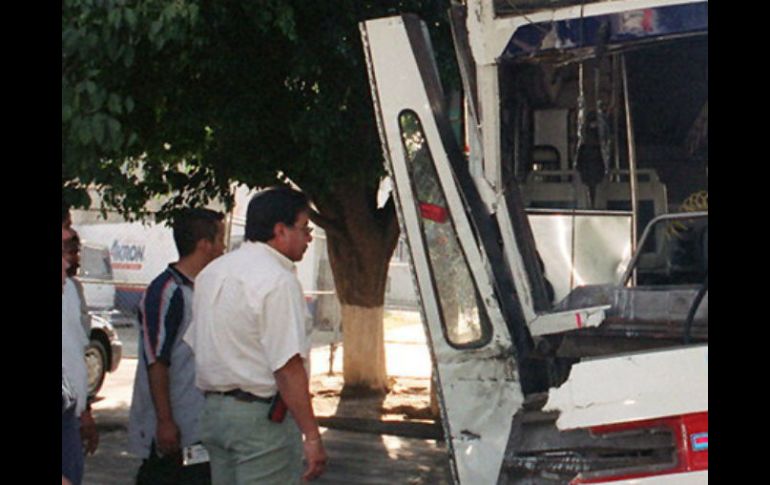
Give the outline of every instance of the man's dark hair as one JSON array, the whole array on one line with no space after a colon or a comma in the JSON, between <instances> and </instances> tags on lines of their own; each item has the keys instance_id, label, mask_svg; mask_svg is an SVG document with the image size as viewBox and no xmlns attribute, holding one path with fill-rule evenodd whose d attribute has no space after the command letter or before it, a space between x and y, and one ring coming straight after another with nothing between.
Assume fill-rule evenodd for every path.
<instances>
[{"instance_id":1,"label":"man's dark hair","mask_svg":"<svg viewBox=\"0 0 770 485\"><path fill-rule=\"evenodd\" d=\"M267 188L253 196L248 205L245 230L245 240L266 242L274 238L274 225L281 222L288 226L293 226L301 212L309 209L309 203L305 194L285 186Z\"/></svg>"},{"instance_id":2,"label":"man's dark hair","mask_svg":"<svg viewBox=\"0 0 770 485\"><path fill-rule=\"evenodd\" d=\"M193 253L199 240L204 239L213 242L216 237L218 228L217 223L224 219L224 213L208 209L198 208L186 209L173 216L173 236L180 258Z\"/></svg>"}]
</instances>

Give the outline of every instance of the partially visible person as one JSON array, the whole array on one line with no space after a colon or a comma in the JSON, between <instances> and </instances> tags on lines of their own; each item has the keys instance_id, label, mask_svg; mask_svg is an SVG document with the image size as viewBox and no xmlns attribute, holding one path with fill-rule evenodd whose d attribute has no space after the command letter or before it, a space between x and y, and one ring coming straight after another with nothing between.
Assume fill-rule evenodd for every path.
<instances>
[{"instance_id":1,"label":"partially visible person","mask_svg":"<svg viewBox=\"0 0 770 485\"><path fill-rule=\"evenodd\" d=\"M64 366L62 364L62 485L72 483L66 478L78 475L78 466L70 456L69 452L74 449L79 445L79 432L77 426L77 421L74 415L75 411L75 401L76 399L72 385L65 372ZM69 267L68 263L64 256L64 243L69 235L68 231L62 226L62 274L61 278L62 286L62 296L67 276L66 272Z\"/></svg>"},{"instance_id":2,"label":"partially visible person","mask_svg":"<svg viewBox=\"0 0 770 485\"><path fill-rule=\"evenodd\" d=\"M72 224L71 212L69 206L63 203L62 206L62 229L70 229Z\"/></svg>"},{"instance_id":3,"label":"partially visible person","mask_svg":"<svg viewBox=\"0 0 770 485\"><path fill-rule=\"evenodd\" d=\"M62 295L64 292L64 288L67 276L67 271L69 268L69 264L65 255L65 242L70 236L69 232L67 228L62 227L62 277L61 275L62 283Z\"/></svg>"},{"instance_id":4,"label":"partially visible person","mask_svg":"<svg viewBox=\"0 0 770 485\"><path fill-rule=\"evenodd\" d=\"M311 240L308 201L304 194L287 188L263 190L254 196L248 206L244 243L236 250L211 263L197 276L193 310L193 322L184 338L194 348L197 386L206 393L205 406L200 420L202 441L210 456L213 482L217 484L239 484L282 485L299 483L301 479L311 480L323 474L327 458L312 407L307 370L312 323L293 264L300 261ZM303 453L307 463L303 474L302 466Z\"/></svg>"},{"instance_id":5,"label":"partially visible person","mask_svg":"<svg viewBox=\"0 0 770 485\"><path fill-rule=\"evenodd\" d=\"M80 301L76 289L70 279L65 277L69 265L65 256L66 249L72 244L72 239L76 234L62 224L62 276L63 284L62 307L62 475L76 485L81 484L83 472L83 452L92 454L98 446L98 433L89 407L87 391L87 371L84 352L88 342L81 323L80 314Z\"/></svg>"},{"instance_id":6,"label":"partially visible person","mask_svg":"<svg viewBox=\"0 0 770 485\"><path fill-rule=\"evenodd\" d=\"M70 227L72 235L66 242L63 255L69 265L67 272L67 276L74 286L77 292L80 304L80 319L86 336L89 336L91 331L91 319L85 297L85 293L83 285L77 276L80 265L81 242L78 233ZM63 227L65 223L63 220Z\"/></svg>"},{"instance_id":7,"label":"partially visible person","mask_svg":"<svg viewBox=\"0 0 770 485\"><path fill-rule=\"evenodd\" d=\"M209 462L183 466L182 449L199 443L198 420L205 396L195 387L195 366L191 348L181 339L190 322L194 282L197 275L210 262L224 253L224 232L223 213L205 209L189 209L176 217L173 224L173 235L180 258L151 282L142 298L139 307L139 362L137 366L129 420L129 439L131 452L143 459L136 478L137 485L210 484Z\"/></svg>"},{"instance_id":8,"label":"partially visible person","mask_svg":"<svg viewBox=\"0 0 770 485\"><path fill-rule=\"evenodd\" d=\"M63 244L63 256L67 261L69 266L67 270L67 280L65 284L65 294L69 294L68 298L74 303L76 300L79 311L79 320L82 327L85 340L84 353L89 341L89 337L91 330L91 320L85 299L85 293L82 284L76 275L80 266L80 254L81 246L78 233L71 226L71 218L67 210L67 218L63 216L62 227L68 226L69 236ZM89 402L81 415L81 434L83 439L88 445L88 453L93 453L98 445L98 433L95 422L91 414ZM74 289L76 295L72 295Z\"/></svg>"}]
</instances>

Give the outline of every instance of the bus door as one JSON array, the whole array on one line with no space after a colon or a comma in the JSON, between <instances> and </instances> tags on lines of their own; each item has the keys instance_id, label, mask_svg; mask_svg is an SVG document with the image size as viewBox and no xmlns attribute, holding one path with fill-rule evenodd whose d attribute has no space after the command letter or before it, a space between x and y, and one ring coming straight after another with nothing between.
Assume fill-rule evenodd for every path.
<instances>
[{"instance_id":1,"label":"bus door","mask_svg":"<svg viewBox=\"0 0 770 485\"><path fill-rule=\"evenodd\" d=\"M505 312L516 312L514 298L499 299L497 295L514 291L505 285L511 278L496 281L494 273L505 269L501 254L493 252L496 240L489 225L471 219L479 210L481 201L472 189L469 174L455 173L462 156L450 128L443 104L444 99L426 29L418 17L406 15L364 22L361 26L381 139L391 177L403 232L406 236L412 261L412 268L434 366L434 374L455 480L461 483L496 483L511 427L512 418L523 402L521 379L515 356L518 346L507 328Z\"/></svg>"}]
</instances>

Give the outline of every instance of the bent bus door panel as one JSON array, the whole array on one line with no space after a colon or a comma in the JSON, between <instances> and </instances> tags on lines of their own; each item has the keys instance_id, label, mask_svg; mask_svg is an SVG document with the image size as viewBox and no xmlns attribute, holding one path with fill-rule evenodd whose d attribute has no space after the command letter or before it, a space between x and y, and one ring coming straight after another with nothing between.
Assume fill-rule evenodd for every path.
<instances>
[{"instance_id":1,"label":"bent bus door panel","mask_svg":"<svg viewBox=\"0 0 770 485\"><path fill-rule=\"evenodd\" d=\"M484 244L478 244L469 219L470 207L459 191L449 156L460 151L439 125L447 122L441 104L442 95L426 29L415 16L403 16L369 21L361 25L380 132L394 186L403 229L408 241L427 334L431 345L445 427L455 478L461 483L493 483L497 480L513 416L524 400L514 357L515 349L496 295L491 271L500 271L488 259ZM430 55L418 61L415 54L416 47Z\"/></svg>"}]
</instances>

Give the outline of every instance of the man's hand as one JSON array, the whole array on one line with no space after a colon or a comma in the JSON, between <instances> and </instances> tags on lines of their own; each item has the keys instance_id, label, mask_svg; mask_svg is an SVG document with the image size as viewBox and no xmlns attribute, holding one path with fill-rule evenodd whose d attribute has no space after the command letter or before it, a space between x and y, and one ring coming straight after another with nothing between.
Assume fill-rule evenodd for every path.
<instances>
[{"instance_id":1,"label":"man's hand","mask_svg":"<svg viewBox=\"0 0 770 485\"><path fill-rule=\"evenodd\" d=\"M179 451L180 441L180 432L178 427L173 420L158 420L156 426L156 444L159 452L163 455L168 455Z\"/></svg>"},{"instance_id":2,"label":"man's hand","mask_svg":"<svg viewBox=\"0 0 770 485\"><path fill-rule=\"evenodd\" d=\"M90 455L94 453L98 447L99 439L98 433L95 422L91 414L90 410L84 410L80 417L80 421L81 425L80 429L81 439L83 443L86 454Z\"/></svg>"},{"instance_id":3,"label":"man's hand","mask_svg":"<svg viewBox=\"0 0 770 485\"><path fill-rule=\"evenodd\" d=\"M303 444L304 453L307 463L307 467L302 477L305 480L311 480L321 475L325 468L327 456L320 438L320 434L313 410L307 375L300 355L296 354L281 368L274 372L278 389L282 398L286 404L300 430L306 438Z\"/></svg>"},{"instance_id":4,"label":"man's hand","mask_svg":"<svg viewBox=\"0 0 770 485\"><path fill-rule=\"evenodd\" d=\"M156 434L155 439L157 450L161 455L169 455L179 451L181 438L179 429L174 420L171 404L169 380L169 368L166 362L159 360L148 366L148 376L151 395L155 409L156 419Z\"/></svg>"},{"instance_id":5,"label":"man's hand","mask_svg":"<svg viewBox=\"0 0 770 485\"><path fill-rule=\"evenodd\" d=\"M303 444L304 453L307 464L307 468L302 476L303 480L312 480L320 476L325 471L327 460L327 456L320 437L316 437L318 438L305 440Z\"/></svg>"}]
</instances>

